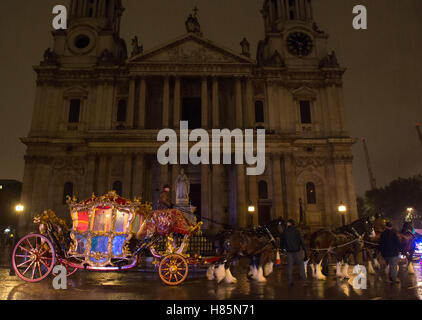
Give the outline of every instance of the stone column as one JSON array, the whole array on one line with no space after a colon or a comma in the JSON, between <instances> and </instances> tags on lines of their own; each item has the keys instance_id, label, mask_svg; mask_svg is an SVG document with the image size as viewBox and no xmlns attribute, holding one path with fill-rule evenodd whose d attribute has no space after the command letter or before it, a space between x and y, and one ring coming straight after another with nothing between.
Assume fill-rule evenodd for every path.
<instances>
[{"instance_id":1,"label":"stone column","mask_svg":"<svg viewBox=\"0 0 422 320\"><path fill-rule=\"evenodd\" d=\"M180 111L181 97L181 82L180 78L177 77L175 80L174 95L174 111L173 120L174 118L173 125L175 129L178 129L180 126L180 115L181 109Z\"/></svg>"},{"instance_id":2,"label":"stone column","mask_svg":"<svg viewBox=\"0 0 422 320\"><path fill-rule=\"evenodd\" d=\"M246 186L245 165L236 165L236 170L237 192L237 222L238 226L243 228L246 227L247 223L246 218L247 211L246 196Z\"/></svg>"},{"instance_id":3,"label":"stone column","mask_svg":"<svg viewBox=\"0 0 422 320\"><path fill-rule=\"evenodd\" d=\"M167 165L160 165L160 187L161 189L164 185L169 184L169 171L168 173L169 166Z\"/></svg>"},{"instance_id":4,"label":"stone column","mask_svg":"<svg viewBox=\"0 0 422 320\"><path fill-rule=\"evenodd\" d=\"M202 115L202 119L201 124L203 129L208 129L208 81L207 77L203 77L202 80L201 99Z\"/></svg>"},{"instance_id":5,"label":"stone column","mask_svg":"<svg viewBox=\"0 0 422 320\"><path fill-rule=\"evenodd\" d=\"M132 184L132 155L130 154L125 154L124 157L124 168L123 189L123 194L122 196L126 198L131 198L131 194L132 192L131 188Z\"/></svg>"},{"instance_id":6,"label":"stone column","mask_svg":"<svg viewBox=\"0 0 422 320\"><path fill-rule=\"evenodd\" d=\"M139 118L138 125L140 129L144 129L145 127L146 107L146 80L143 76L140 80L139 100Z\"/></svg>"},{"instance_id":7,"label":"stone column","mask_svg":"<svg viewBox=\"0 0 422 320\"><path fill-rule=\"evenodd\" d=\"M94 184L94 180L96 159L95 155L88 155L87 160L87 169L85 175L84 196L86 199L91 197L92 193L94 193L95 188Z\"/></svg>"},{"instance_id":8,"label":"stone column","mask_svg":"<svg viewBox=\"0 0 422 320\"><path fill-rule=\"evenodd\" d=\"M24 233L21 231L26 231L26 227L32 223L31 219L33 210L32 197L34 186L35 166L34 160L25 155L24 179L23 177L22 194L20 199L25 206L25 210L26 209L22 215L19 215L18 222L19 228L22 235Z\"/></svg>"},{"instance_id":9,"label":"stone column","mask_svg":"<svg viewBox=\"0 0 422 320\"><path fill-rule=\"evenodd\" d=\"M275 212L275 216L278 217L283 217L283 201L282 184L281 165L280 154L276 153L273 153L272 158L272 171L273 193L273 199Z\"/></svg>"},{"instance_id":10,"label":"stone column","mask_svg":"<svg viewBox=\"0 0 422 320\"><path fill-rule=\"evenodd\" d=\"M170 109L169 111L170 97L169 78L170 77L166 76L164 77L163 86L163 128L168 128L169 126L169 115Z\"/></svg>"},{"instance_id":11,"label":"stone column","mask_svg":"<svg viewBox=\"0 0 422 320\"><path fill-rule=\"evenodd\" d=\"M135 156L135 161L132 180L133 196L136 197L142 197L143 200L145 196L144 191L144 155L145 154L141 153Z\"/></svg>"},{"instance_id":12,"label":"stone column","mask_svg":"<svg viewBox=\"0 0 422 320\"><path fill-rule=\"evenodd\" d=\"M243 128L243 122L242 93L242 83L240 78L236 78L235 82L235 91L236 119L236 127L239 128Z\"/></svg>"},{"instance_id":13,"label":"stone column","mask_svg":"<svg viewBox=\"0 0 422 320\"><path fill-rule=\"evenodd\" d=\"M105 194L108 190L106 190L107 188L108 177L109 175L107 171L107 159L106 155L100 155L99 158L99 166L97 180L98 185L97 192L101 195Z\"/></svg>"},{"instance_id":14,"label":"stone column","mask_svg":"<svg viewBox=\"0 0 422 320\"><path fill-rule=\"evenodd\" d=\"M134 78L131 78L129 84L129 95L128 100L127 119L127 123L129 127L129 128L133 128L134 124L134 119L135 99L135 85L136 83Z\"/></svg>"},{"instance_id":15,"label":"stone column","mask_svg":"<svg viewBox=\"0 0 422 320\"><path fill-rule=\"evenodd\" d=\"M201 165L201 216L204 218L211 218L210 214L211 212L210 207L209 194L210 196L209 189L209 165L207 164L203 164L205 165ZM205 219L204 222L204 229L209 229L210 225L209 221Z\"/></svg>"},{"instance_id":16,"label":"stone column","mask_svg":"<svg viewBox=\"0 0 422 320\"><path fill-rule=\"evenodd\" d=\"M222 223L226 223L226 217L224 217L223 198L222 179L223 171L223 167L220 163L220 165L213 165L212 168L212 219ZM216 225L212 228L217 228L220 227Z\"/></svg>"},{"instance_id":17,"label":"stone column","mask_svg":"<svg viewBox=\"0 0 422 320\"><path fill-rule=\"evenodd\" d=\"M287 199L287 204L288 212L286 212L285 218L290 218L294 219L298 221L298 203L299 199L296 196L296 183L295 168L291 154L284 154L284 166L286 190L284 191Z\"/></svg>"},{"instance_id":18,"label":"stone column","mask_svg":"<svg viewBox=\"0 0 422 320\"><path fill-rule=\"evenodd\" d=\"M350 162L345 164L346 178L347 178L346 182L346 186L348 194L349 204L348 213L350 220L350 222L357 220L358 218L357 206L356 199L355 187L353 175L353 167L352 162Z\"/></svg>"},{"instance_id":19,"label":"stone column","mask_svg":"<svg viewBox=\"0 0 422 320\"><path fill-rule=\"evenodd\" d=\"M220 121L219 120L219 91L218 78L214 77L216 78L213 78L212 95L212 120L213 128L219 128Z\"/></svg>"},{"instance_id":20,"label":"stone column","mask_svg":"<svg viewBox=\"0 0 422 320\"><path fill-rule=\"evenodd\" d=\"M254 128L255 126L255 108L253 100L253 94L252 81L249 77L246 82L246 101L247 111L245 116L246 120L245 118L246 127Z\"/></svg>"},{"instance_id":21,"label":"stone column","mask_svg":"<svg viewBox=\"0 0 422 320\"><path fill-rule=\"evenodd\" d=\"M178 176L180 172L180 166L178 165L172 165L172 170L171 189L172 201L175 205L176 201L176 181Z\"/></svg>"},{"instance_id":22,"label":"stone column","mask_svg":"<svg viewBox=\"0 0 422 320\"><path fill-rule=\"evenodd\" d=\"M350 204L348 200L348 196L346 188L346 174L344 164L341 160L334 160L335 180L336 181L337 201L334 202L335 212L337 212L337 208L341 202L349 209L350 209ZM345 216L345 222L346 224L350 223L350 211L348 211ZM338 225L340 226L342 222L340 215L338 213L339 218L332 220L336 221L336 219L339 223Z\"/></svg>"}]
</instances>

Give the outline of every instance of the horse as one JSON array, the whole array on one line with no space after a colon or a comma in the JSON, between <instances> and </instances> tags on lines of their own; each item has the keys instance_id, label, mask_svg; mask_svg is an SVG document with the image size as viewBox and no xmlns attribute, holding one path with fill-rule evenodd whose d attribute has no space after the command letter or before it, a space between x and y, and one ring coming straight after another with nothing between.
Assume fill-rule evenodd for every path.
<instances>
[{"instance_id":1,"label":"horse","mask_svg":"<svg viewBox=\"0 0 422 320\"><path fill-rule=\"evenodd\" d=\"M385 228L385 219L380 217L375 220L374 229L376 236L369 241L365 241L365 248L368 253L368 272L374 275L375 271L372 265L376 268L381 268L380 264L377 258L379 257L380 253L379 243L382 232L384 232ZM407 269L409 274L414 274L414 270L412 262L415 249L415 238L413 234L413 225L409 222L405 222L400 232L396 232L400 242L400 253L406 257L407 263Z\"/></svg>"},{"instance_id":2,"label":"horse","mask_svg":"<svg viewBox=\"0 0 422 320\"><path fill-rule=\"evenodd\" d=\"M408 273L410 274L414 274L414 270L412 262L413 261L413 257L415 250L415 237L413 233L413 226L411 222L405 222L400 233L397 233L400 243L400 252L406 257Z\"/></svg>"},{"instance_id":3,"label":"horse","mask_svg":"<svg viewBox=\"0 0 422 320\"><path fill-rule=\"evenodd\" d=\"M326 276L322 272L322 266L323 260L328 266L328 260L329 256L334 256L337 262L336 267L336 275L341 278L345 279L349 279L348 271L351 256L354 256L354 261L356 264L358 254L362 246L361 245L362 240L365 235L371 232L372 228L369 218L365 217L357 220L348 225L336 229L332 231L321 229L313 233L310 238L310 259L313 276L319 280L326 280ZM343 270L341 268L341 263L344 263Z\"/></svg>"},{"instance_id":4,"label":"horse","mask_svg":"<svg viewBox=\"0 0 422 320\"><path fill-rule=\"evenodd\" d=\"M237 279L231 274L230 268L234 259L238 257L249 257L250 263L248 277L260 282L266 282L266 278L273 270L273 249L278 247L276 239L280 238L285 228L285 222L282 218L278 218L254 229L233 230L225 230L218 234L215 239L216 253L220 258L218 262L209 267L207 274L208 280L215 280L219 283L224 280L227 283L236 283Z\"/></svg>"}]
</instances>

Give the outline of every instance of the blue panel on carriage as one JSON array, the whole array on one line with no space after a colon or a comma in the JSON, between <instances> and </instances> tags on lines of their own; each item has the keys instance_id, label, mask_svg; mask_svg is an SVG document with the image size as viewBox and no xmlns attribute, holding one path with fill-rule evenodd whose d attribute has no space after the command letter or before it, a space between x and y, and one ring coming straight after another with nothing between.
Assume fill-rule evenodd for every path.
<instances>
[{"instance_id":1,"label":"blue panel on carriage","mask_svg":"<svg viewBox=\"0 0 422 320\"><path fill-rule=\"evenodd\" d=\"M115 232L121 233L125 233L128 232L129 226L129 219L130 215L127 212L118 210L116 214L115 227Z\"/></svg>"},{"instance_id":2,"label":"blue panel on carriage","mask_svg":"<svg viewBox=\"0 0 422 320\"><path fill-rule=\"evenodd\" d=\"M84 254L87 248L87 239L84 235L76 234L75 236L77 243L76 253L79 254Z\"/></svg>"},{"instance_id":3,"label":"blue panel on carriage","mask_svg":"<svg viewBox=\"0 0 422 320\"><path fill-rule=\"evenodd\" d=\"M112 249L113 253L114 256L118 256L122 255L123 251L123 247L127 237L126 235L121 235L123 236L115 236L113 240L113 245Z\"/></svg>"},{"instance_id":4,"label":"blue panel on carriage","mask_svg":"<svg viewBox=\"0 0 422 320\"><path fill-rule=\"evenodd\" d=\"M107 256L108 250L108 244L109 238L105 236L96 236L91 238L91 254L94 253L101 253ZM96 263L102 263L107 261L107 257L102 258L98 259L91 257L90 260Z\"/></svg>"}]
</instances>

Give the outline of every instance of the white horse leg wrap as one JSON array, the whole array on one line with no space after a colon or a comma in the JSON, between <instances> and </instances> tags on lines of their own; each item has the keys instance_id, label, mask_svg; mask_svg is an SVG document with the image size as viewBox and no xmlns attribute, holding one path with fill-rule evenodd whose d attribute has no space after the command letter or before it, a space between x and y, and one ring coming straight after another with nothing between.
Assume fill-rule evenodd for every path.
<instances>
[{"instance_id":1,"label":"white horse leg wrap","mask_svg":"<svg viewBox=\"0 0 422 320\"><path fill-rule=\"evenodd\" d=\"M215 270L215 266L213 265L209 267L206 274L208 280L215 280L215 275L214 277Z\"/></svg>"},{"instance_id":2,"label":"white horse leg wrap","mask_svg":"<svg viewBox=\"0 0 422 320\"><path fill-rule=\"evenodd\" d=\"M225 266L224 264L220 264L218 268L216 269L215 274L217 282L219 283L224 279L226 275Z\"/></svg>"},{"instance_id":3,"label":"white horse leg wrap","mask_svg":"<svg viewBox=\"0 0 422 320\"><path fill-rule=\"evenodd\" d=\"M225 280L224 278L225 282L226 283L237 283L237 279L231 274L230 268L228 268L227 270L226 268Z\"/></svg>"}]
</instances>

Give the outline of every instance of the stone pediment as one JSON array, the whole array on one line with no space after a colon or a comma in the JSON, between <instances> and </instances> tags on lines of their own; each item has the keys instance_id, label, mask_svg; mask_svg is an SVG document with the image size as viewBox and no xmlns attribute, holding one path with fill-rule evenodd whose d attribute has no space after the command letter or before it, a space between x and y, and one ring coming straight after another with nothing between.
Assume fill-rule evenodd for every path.
<instances>
[{"instance_id":1,"label":"stone pediment","mask_svg":"<svg viewBox=\"0 0 422 320\"><path fill-rule=\"evenodd\" d=\"M140 54L131 58L128 62L132 64L154 63L173 64L219 64L223 63L234 64L254 64L253 60L247 57L237 53L229 49L225 48L199 36L190 33L182 37L171 42Z\"/></svg>"}]
</instances>

